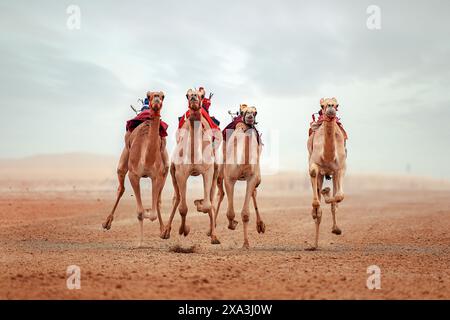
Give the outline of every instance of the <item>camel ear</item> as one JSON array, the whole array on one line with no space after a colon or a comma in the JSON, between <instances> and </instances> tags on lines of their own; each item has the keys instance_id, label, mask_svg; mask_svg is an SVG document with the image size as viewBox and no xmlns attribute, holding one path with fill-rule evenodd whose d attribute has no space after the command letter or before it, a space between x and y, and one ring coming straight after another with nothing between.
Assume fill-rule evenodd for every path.
<instances>
[{"instance_id":1,"label":"camel ear","mask_svg":"<svg viewBox=\"0 0 450 320\"><path fill-rule=\"evenodd\" d=\"M320 105L324 105L323 104L325 100L326 99L322 98L320 100Z\"/></svg>"},{"instance_id":2,"label":"camel ear","mask_svg":"<svg viewBox=\"0 0 450 320\"><path fill-rule=\"evenodd\" d=\"M193 90L192 92L192 89L189 89L186 94L186 98L189 99L189 95L192 94Z\"/></svg>"},{"instance_id":3,"label":"camel ear","mask_svg":"<svg viewBox=\"0 0 450 320\"><path fill-rule=\"evenodd\" d=\"M163 101L165 97L164 92L160 91L160 93L162 101Z\"/></svg>"}]
</instances>

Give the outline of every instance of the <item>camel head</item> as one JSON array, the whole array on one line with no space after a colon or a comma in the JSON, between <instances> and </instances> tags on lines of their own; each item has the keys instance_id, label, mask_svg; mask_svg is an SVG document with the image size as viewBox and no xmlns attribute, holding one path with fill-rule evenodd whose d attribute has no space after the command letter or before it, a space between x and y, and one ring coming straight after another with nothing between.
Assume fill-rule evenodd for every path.
<instances>
[{"instance_id":1,"label":"camel head","mask_svg":"<svg viewBox=\"0 0 450 320\"><path fill-rule=\"evenodd\" d=\"M324 99L323 97L320 101L321 106L322 110L322 113L330 119L334 119L336 116L337 110L339 105L336 99L337 98L332 97L334 98L330 98Z\"/></svg>"},{"instance_id":2,"label":"camel head","mask_svg":"<svg viewBox=\"0 0 450 320\"><path fill-rule=\"evenodd\" d=\"M202 101L204 97L204 91L201 91L189 89L187 92L186 97L188 101L188 108L195 112L200 110Z\"/></svg>"},{"instance_id":3,"label":"camel head","mask_svg":"<svg viewBox=\"0 0 450 320\"><path fill-rule=\"evenodd\" d=\"M253 126L256 124L256 119L257 111L256 107L252 106L250 107L246 107L243 111L243 120L245 124L252 127Z\"/></svg>"},{"instance_id":4,"label":"camel head","mask_svg":"<svg viewBox=\"0 0 450 320\"><path fill-rule=\"evenodd\" d=\"M162 106L164 98L164 94L162 91L158 92L152 92L148 91L147 93L147 97L149 102L149 106L152 111L153 111L155 115L159 115L162 108Z\"/></svg>"}]
</instances>

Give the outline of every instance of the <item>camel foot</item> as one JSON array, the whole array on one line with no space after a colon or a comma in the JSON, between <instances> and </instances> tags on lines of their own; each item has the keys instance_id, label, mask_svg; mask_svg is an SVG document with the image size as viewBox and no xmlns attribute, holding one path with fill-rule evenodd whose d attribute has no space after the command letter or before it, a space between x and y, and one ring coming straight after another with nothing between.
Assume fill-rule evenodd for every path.
<instances>
[{"instance_id":1,"label":"camel foot","mask_svg":"<svg viewBox=\"0 0 450 320\"><path fill-rule=\"evenodd\" d=\"M162 239L166 239L166 240L170 238L171 227L167 227L161 232L160 237Z\"/></svg>"},{"instance_id":2,"label":"camel foot","mask_svg":"<svg viewBox=\"0 0 450 320\"><path fill-rule=\"evenodd\" d=\"M180 226L179 230L179 234L182 235L184 235L186 237L188 235L190 231L190 227L186 224L183 229L183 226Z\"/></svg>"},{"instance_id":3,"label":"camel foot","mask_svg":"<svg viewBox=\"0 0 450 320\"><path fill-rule=\"evenodd\" d=\"M263 221L262 220L258 222L257 221L257 225L256 228L258 233L265 233L265 225Z\"/></svg>"},{"instance_id":4,"label":"camel foot","mask_svg":"<svg viewBox=\"0 0 450 320\"><path fill-rule=\"evenodd\" d=\"M340 228L336 227L332 229L332 233L337 235L341 235L342 232Z\"/></svg>"},{"instance_id":5,"label":"camel foot","mask_svg":"<svg viewBox=\"0 0 450 320\"><path fill-rule=\"evenodd\" d=\"M143 217L148 219L153 222L154 221L157 219L157 214L152 211L148 209L146 209L145 214L144 212Z\"/></svg>"},{"instance_id":6,"label":"camel foot","mask_svg":"<svg viewBox=\"0 0 450 320\"><path fill-rule=\"evenodd\" d=\"M220 244L220 242L217 237L218 236L212 236L211 239L211 244Z\"/></svg>"},{"instance_id":7,"label":"camel foot","mask_svg":"<svg viewBox=\"0 0 450 320\"><path fill-rule=\"evenodd\" d=\"M334 198L330 197L330 193L331 189L328 187L324 188L321 192L321 193L324 197L325 201L325 203L329 204L334 202Z\"/></svg>"},{"instance_id":8,"label":"camel foot","mask_svg":"<svg viewBox=\"0 0 450 320\"><path fill-rule=\"evenodd\" d=\"M194 201L194 205L195 205L198 212L202 212L201 208L203 201L203 199L197 199L195 200Z\"/></svg>"},{"instance_id":9,"label":"camel foot","mask_svg":"<svg viewBox=\"0 0 450 320\"><path fill-rule=\"evenodd\" d=\"M323 189L322 188L321 193L323 195L329 195L329 194L331 190L329 187L327 187Z\"/></svg>"},{"instance_id":10,"label":"camel foot","mask_svg":"<svg viewBox=\"0 0 450 320\"><path fill-rule=\"evenodd\" d=\"M112 220L111 218L108 218L105 223L102 224L102 226L105 230L109 230L111 228Z\"/></svg>"},{"instance_id":11,"label":"camel foot","mask_svg":"<svg viewBox=\"0 0 450 320\"><path fill-rule=\"evenodd\" d=\"M244 241L242 248L242 249L249 250L250 248L249 242L248 241Z\"/></svg>"},{"instance_id":12,"label":"camel foot","mask_svg":"<svg viewBox=\"0 0 450 320\"><path fill-rule=\"evenodd\" d=\"M238 225L238 221L234 220L230 220L232 221L229 221L228 229L233 230L235 230L237 225Z\"/></svg>"},{"instance_id":13,"label":"camel foot","mask_svg":"<svg viewBox=\"0 0 450 320\"><path fill-rule=\"evenodd\" d=\"M340 202L344 199L344 195L341 193L337 193L334 197L335 202L339 203Z\"/></svg>"}]
</instances>

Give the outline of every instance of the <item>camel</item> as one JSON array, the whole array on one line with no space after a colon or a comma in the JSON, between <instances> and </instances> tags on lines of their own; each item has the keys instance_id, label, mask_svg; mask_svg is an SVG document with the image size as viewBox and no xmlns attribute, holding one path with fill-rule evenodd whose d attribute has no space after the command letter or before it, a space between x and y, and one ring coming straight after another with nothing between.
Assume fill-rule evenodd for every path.
<instances>
[{"instance_id":1,"label":"camel","mask_svg":"<svg viewBox=\"0 0 450 320\"><path fill-rule=\"evenodd\" d=\"M218 173L218 166L216 162L215 155L214 144L219 146L221 139L220 130L218 135L214 132L212 123L208 121L206 111L202 108L201 103L204 97L204 92L195 90L189 89L186 95L188 102L188 111L185 115L186 120L177 132L177 143L170 169L174 191L172 211L167 225L162 235L162 239L169 239L173 220L175 212L178 207L181 218L181 225L179 229L179 234L186 236L190 233L190 227L186 222L186 218L188 210L186 199L187 181L190 176L197 176L202 175L203 179L204 197L200 200L195 200L197 211L209 214L210 222L209 230L207 234L211 237L211 244L220 244L216 234L216 229L213 202Z\"/></svg>"},{"instance_id":2,"label":"camel","mask_svg":"<svg viewBox=\"0 0 450 320\"><path fill-rule=\"evenodd\" d=\"M164 226L161 216L161 194L168 172L168 154L166 148L166 142L165 138L161 138L159 133L160 125L160 112L162 108L164 97L164 92L148 92L147 97L149 100L151 119L144 122L135 128L131 133L128 130L125 136L125 146L122 152L117 170L119 185L115 203L111 212L102 227L107 230L111 228L111 226L117 206L125 190L124 182L127 171L134 193L137 206L137 216L140 227L140 234L138 247L142 246L143 240L143 222L144 218L149 218L152 222L158 218L160 226L160 231L163 232ZM150 210L144 210L141 197L140 186L140 179L148 177L152 180L152 206Z\"/></svg>"},{"instance_id":3,"label":"camel","mask_svg":"<svg viewBox=\"0 0 450 320\"><path fill-rule=\"evenodd\" d=\"M314 246L308 249L315 251L318 247L319 231L322 215L320 204L322 194L326 203L331 205L331 209L333 221L332 232L337 235L341 235L341 229L337 226L336 219L336 213L338 204L344 199L343 183L343 179L346 169L346 154L345 141L347 137L336 116L338 105L336 98L326 99L322 98L320 102L322 114L320 121L314 123L316 126L313 131L308 140L307 145L309 153L309 173L311 180L313 192L312 211L312 216L315 221L315 239ZM322 189L324 177L332 178L333 182L333 196L331 197L329 188Z\"/></svg>"},{"instance_id":4,"label":"camel","mask_svg":"<svg viewBox=\"0 0 450 320\"><path fill-rule=\"evenodd\" d=\"M241 213L241 217L243 222L244 236L243 249L249 249L248 230L248 226L250 214L249 203L252 198L257 217L256 228L258 233L265 233L265 225L260 216L256 198L257 193L256 189L261 182L260 161L261 146L259 142L259 134L254 128L257 111L255 107L247 107L247 105L241 105L240 109L241 117L237 122L234 131L226 132L227 136L223 143L223 155L224 163L220 165L219 169L218 186L218 200L216 210L216 222L220 206L224 196L224 183L228 201L227 216L229 223L228 228L234 231L238 223L235 219L234 202L234 188L236 181L247 181L245 198Z\"/></svg>"}]
</instances>

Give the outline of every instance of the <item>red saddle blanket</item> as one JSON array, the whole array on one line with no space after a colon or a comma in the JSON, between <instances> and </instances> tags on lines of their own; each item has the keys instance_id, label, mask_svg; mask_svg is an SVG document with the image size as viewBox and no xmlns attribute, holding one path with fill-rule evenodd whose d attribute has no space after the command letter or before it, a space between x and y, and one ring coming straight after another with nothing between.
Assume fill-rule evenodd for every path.
<instances>
[{"instance_id":1,"label":"red saddle blanket","mask_svg":"<svg viewBox=\"0 0 450 320\"><path fill-rule=\"evenodd\" d=\"M232 122L228 124L222 132L224 142L226 139L227 130L235 130L238 123L244 122L242 116L237 116ZM256 131L257 137L256 135L258 144L260 144L260 135L258 131L255 127L250 128L253 129Z\"/></svg>"},{"instance_id":2,"label":"red saddle blanket","mask_svg":"<svg viewBox=\"0 0 450 320\"><path fill-rule=\"evenodd\" d=\"M202 116L206 119L211 129L215 129L220 130L220 129L214 122L206 110L202 107L203 108L200 108ZM183 116L179 118L179 124L178 128L180 129L184 124L187 119L189 119L191 111L189 109Z\"/></svg>"},{"instance_id":3,"label":"red saddle blanket","mask_svg":"<svg viewBox=\"0 0 450 320\"><path fill-rule=\"evenodd\" d=\"M148 110L144 110L143 112L139 113L136 117L132 119L127 121L126 126L126 130L131 132L142 123L153 118L150 111ZM160 121L159 135L162 137L166 137L168 134L167 132L168 124L161 120Z\"/></svg>"}]
</instances>

